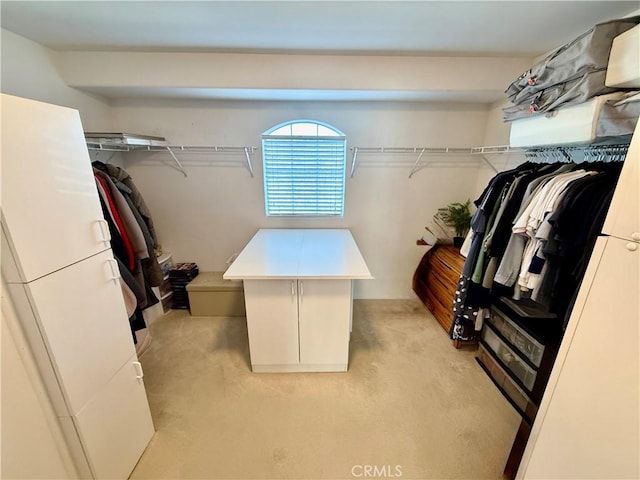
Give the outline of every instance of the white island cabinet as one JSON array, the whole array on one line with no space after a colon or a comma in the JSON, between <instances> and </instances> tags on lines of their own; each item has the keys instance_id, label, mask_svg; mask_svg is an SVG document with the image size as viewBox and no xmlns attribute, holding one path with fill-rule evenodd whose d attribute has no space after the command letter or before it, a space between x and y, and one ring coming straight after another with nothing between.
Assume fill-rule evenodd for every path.
<instances>
[{"instance_id":1,"label":"white island cabinet","mask_svg":"<svg viewBox=\"0 0 640 480\"><path fill-rule=\"evenodd\" d=\"M322 372L347 370L352 307L352 280L373 278L349 230L343 229L264 229L258 231L224 275L225 279L243 279L252 370L256 372Z\"/></svg>"}]
</instances>

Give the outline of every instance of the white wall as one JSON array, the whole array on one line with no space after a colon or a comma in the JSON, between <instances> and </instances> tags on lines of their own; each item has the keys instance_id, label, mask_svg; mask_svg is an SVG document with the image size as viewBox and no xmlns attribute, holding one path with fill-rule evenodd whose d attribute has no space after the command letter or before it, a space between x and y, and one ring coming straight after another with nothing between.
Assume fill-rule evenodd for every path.
<instances>
[{"instance_id":1,"label":"white wall","mask_svg":"<svg viewBox=\"0 0 640 480\"><path fill-rule=\"evenodd\" d=\"M477 167L453 168L429 167L408 179L409 168L361 166L347 182L345 215L343 219L266 219L264 212L260 151L254 154L255 178L251 178L245 168L212 166L211 161L218 162L224 158L179 155L191 175L187 178L168 166L171 158L164 154L127 156L126 165L153 211L161 243L179 261L195 260L202 270L224 270L226 259L241 249L259 227L347 227L351 229L376 279L356 284L356 296L366 298L410 298L412 273L425 249L414 245L438 207L475 197L479 191ZM346 133L349 146L475 146L485 144L487 108L476 104L362 102L276 102L170 99L125 99L109 102L102 98L68 87L62 80L55 67L67 63L70 59L3 29L2 34L2 92L76 108L80 111L85 130L130 132L164 136L173 144L210 145L260 145L260 134L272 126L291 119L310 118L329 123ZM136 75L142 85L152 81L147 73L138 69ZM377 159L392 163L414 158L385 156ZM451 165L457 165L457 160L446 158Z\"/></svg>"},{"instance_id":2,"label":"white wall","mask_svg":"<svg viewBox=\"0 0 640 480\"><path fill-rule=\"evenodd\" d=\"M483 146L502 146L510 144L510 122L503 122L502 109L511 104L506 100L493 103L490 107L488 111L485 127ZM496 173L496 171L503 171L514 167L525 161L523 152L513 152L515 153L485 155L486 161L483 161L478 173L476 186L476 190L478 195L483 191L489 181ZM489 166L488 161L493 167Z\"/></svg>"},{"instance_id":3,"label":"white wall","mask_svg":"<svg viewBox=\"0 0 640 480\"><path fill-rule=\"evenodd\" d=\"M148 96L169 91L201 96L210 92L220 96L227 89L246 95L268 91L273 93L282 90L313 95L319 91L334 95L338 92L360 93L375 92L388 100L397 100L399 95L431 100L454 99L461 101L470 100L489 102L501 97L505 78L514 78L526 68L528 61L522 58L504 57L345 55L255 54L239 53L135 52L92 52L72 51L59 54L56 60L61 74L68 85L99 93L111 94L122 97Z\"/></svg>"},{"instance_id":4,"label":"white wall","mask_svg":"<svg viewBox=\"0 0 640 480\"><path fill-rule=\"evenodd\" d=\"M1 51L0 88L3 93L74 108L80 111L81 120L86 131L111 131L110 109L106 99L68 87L59 74L55 66L55 58L57 53L34 42L2 28L1 33Z\"/></svg>"},{"instance_id":5,"label":"white wall","mask_svg":"<svg viewBox=\"0 0 640 480\"><path fill-rule=\"evenodd\" d=\"M463 201L473 195L478 167L455 168L456 160L445 159L452 168L429 167L408 178L409 168L359 166L353 178L347 177L345 216L341 219L311 219L265 218L260 151L253 155L255 178L251 178L238 156L238 166L214 166L215 162L229 157L195 157L177 152L189 174L187 179L170 167L170 158L165 154L136 154L125 159L125 166L142 192L153 213L161 243L165 250L172 252L176 261L195 261L202 270L225 270L225 259L242 249L258 228L301 227L350 227L376 280L357 282L355 296L363 298L412 298L411 278L424 249L414 244L437 208L454 201ZM119 130L164 136L174 145L205 145L260 146L260 134L280 122L296 119L313 119L326 122L346 133L349 146L466 146L483 144L486 113L484 106L452 104L380 103L194 101L176 100L123 100L114 102L114 123ZM386 156L380 159L390 162L408 159Z\"/></svg>"}]
</instances>

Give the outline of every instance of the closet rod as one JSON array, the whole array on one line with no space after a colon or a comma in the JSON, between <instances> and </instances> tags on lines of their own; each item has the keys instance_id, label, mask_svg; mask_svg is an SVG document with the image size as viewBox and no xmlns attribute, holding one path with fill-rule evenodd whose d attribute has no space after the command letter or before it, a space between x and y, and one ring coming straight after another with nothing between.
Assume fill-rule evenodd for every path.
<instances>
[{"instance_id":1,"label":"closet rod","mask_svg":"<svg viewBox=\"0 0 640 480\"><path fill-rule=\"evenodd\" d=\"M410 172L409 179L419 170L425 166L420 166L420 161L425 154L428 155L470 155L472 149L468 148L444 147L352 147L352 159L350 176L353 178L357 165L357 158L359 153L370 154L418 154Z\"/></svg>"},{"instance_id":2,"label":"closet rod","mask_svg":"<svg viewBox=\"0 0 640 480\"><path fill-rule=\"evenodd\" d=\"M616 160L624 160L629 143L612 143L610 144L592 144L559 146L555 145L532 147L512 147L508 145L469 147L471 148L445 147L351 147L352 157L350 177L353 177L358 164L358 156L364 154L419 154L411 167L409 178L429 163L423 160L423 155L458 156L479 156L496 174L499 170L494 166L489 157L495 155L507 155L517 153L525 154L529 158L545 158L553 157L561 161L576 161L574 158L576 153L582 154L587 161L594 161L608 158Z\"/></svg>"}]
</instances>

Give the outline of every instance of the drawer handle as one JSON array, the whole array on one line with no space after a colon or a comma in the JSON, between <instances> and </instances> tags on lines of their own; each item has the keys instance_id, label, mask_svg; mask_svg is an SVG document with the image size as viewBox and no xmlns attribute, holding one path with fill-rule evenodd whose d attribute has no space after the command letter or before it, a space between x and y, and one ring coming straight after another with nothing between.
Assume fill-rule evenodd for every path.
<instances>
[{"instance_id":1,"label":"drawer handle","mask_svg":"<svg viewBox=\"0 0 640 480\"><path fill-rule=\"evenodd\" d=\"M634 242L630 242L626 244L626 246L627 250L632 251L636 251L639 245Z\"/></svg>"},{"instance_id":2,"label":"drawer handle","mask_svg":"<svg viewBox=\"0 0 640 480\"><path fill-rule=\"evenodd\" d=\"M142 379L144 375L141 363L136 361L137 362L132 362L134 369L136 373L136 379Z\"/></svg>"},{"instance_id":3,"label":"drawer handle","mask_svg":"<svg viewBox=\"0 0 640 480\"><path fill-rule=\"evenodd\" d=\"M108 259L107 262L109 264L111 272L111 277L110 275L109 280L113 280L115 284L117 281L121 277L118 265L115 259Z\"/></svg>"},{"instance_id":4,"label":"drawer handle","mask_svg":"<svg viewBox=\"0 0 640 480\"><path fill-rule=\"evenodd\" d=\"M110 233L107 222L103 219L101 219L96 221L98 227L98 231L100 235L97 241L105 243L107 247L111 239Z\"/></svg>"}]
</instances>

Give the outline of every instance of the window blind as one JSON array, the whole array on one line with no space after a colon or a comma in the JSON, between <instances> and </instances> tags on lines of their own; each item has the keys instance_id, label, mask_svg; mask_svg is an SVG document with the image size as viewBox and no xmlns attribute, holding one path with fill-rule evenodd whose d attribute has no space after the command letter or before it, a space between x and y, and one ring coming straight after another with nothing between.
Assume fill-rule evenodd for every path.
<instances>
[{"instance_id":1,"label":"window blind","mask_svg":"<svg viewBox=\"0 0 640 480\"><path fill-rule=\"evenodd\" d=\"M266 216L342 216L344 212L345 167L346 153L346 138L339 136L288 136L264 135L262 141Z\"/></svg>"}]
</instances>

